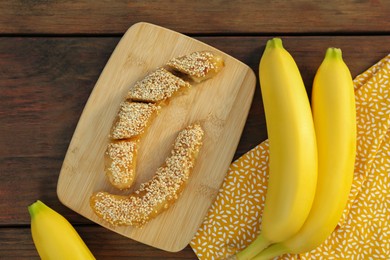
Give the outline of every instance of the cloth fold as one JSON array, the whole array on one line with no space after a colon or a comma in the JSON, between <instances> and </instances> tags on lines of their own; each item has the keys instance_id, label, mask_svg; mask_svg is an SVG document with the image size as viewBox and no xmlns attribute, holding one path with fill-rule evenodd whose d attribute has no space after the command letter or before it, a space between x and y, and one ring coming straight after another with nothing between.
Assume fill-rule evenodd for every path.
<instances>
[{"instance_id":1,"label":"cloth fold","mask_svg":"<svg viewBox=\"0 0 390 260\"><path fill-rule=\"evenodd\" d=\"M357 120L357 150L353 183L348 202L336 229L322 245L308 253L293 255L287 254L275 259L370 259L387 259L390 255L390 232L389 227L390 219L389 210L390 148L390 54L358 76L354 80ZM222 259L241 250L251 243L258 235L260 231L261 219L266 194L268 177L268 141L266 140L232 163L228 171L215 201L211 207L205 220L192 240L190 244L199 259Z\"/></svg>"}]
</instances>

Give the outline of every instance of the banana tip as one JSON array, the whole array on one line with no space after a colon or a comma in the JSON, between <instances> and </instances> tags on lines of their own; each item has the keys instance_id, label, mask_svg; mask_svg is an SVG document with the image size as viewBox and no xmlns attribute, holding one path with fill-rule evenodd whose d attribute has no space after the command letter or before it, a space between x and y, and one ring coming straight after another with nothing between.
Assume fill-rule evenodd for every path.
<instances>
[{"instance_id":1,"label":"banana tip","mask_svg":"<svg viewBox=\"0 0 390 260\"><path fill-rule=\"evenodd\" d=\"M275 38L268 40L266 45L266 49L271 48L283 48L283 44L281 38Z\"/></svg>"},{"instance_id":2,"label":"banana tip","mask_svg":"<svg viewBox=\"0 0 390 260\"><path fill-rule=\"evenodd\" d=\"M330 47L329 47L326 52L325 57L330 58L338 58L342 59L342 50L340 48Z\"/></svg>"},{"instance_id":3,"label":"banana tip","mask_svg":"<svg viewBox=\"0 0 390 260\"><path fill-rule=\"evenodd\" d=\"M38 200L32 204L28 206L28 211L30 215L30 217L33 217L42 207L43 206L47 206L44 203L39 200Z\"/></svg>"}]
</instances>

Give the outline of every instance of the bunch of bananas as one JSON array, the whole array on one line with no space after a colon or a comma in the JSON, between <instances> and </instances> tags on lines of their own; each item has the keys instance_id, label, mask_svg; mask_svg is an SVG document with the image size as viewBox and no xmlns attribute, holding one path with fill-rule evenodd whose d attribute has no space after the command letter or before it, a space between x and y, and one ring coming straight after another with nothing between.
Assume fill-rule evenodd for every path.
<instances>
[{"instance_id":1,"label":"bunch of bananas","mask_svg":"<svg viewBox=\"0 0 390 260\"><path fill-rule=\"evenodd\" d=\"M268 41L260 62L259 75L270 147L269 181L262 221L261 234L248 247L235 256L239 259L269 259L285 253L301 253L309 251L320 245L335 229L346 204L352 183L356 145L356 115L353 82L349 69L343 60L341 50L336 48L328 48L324 59L315 76L312 91L311 106L298 68L293 58L283 47L281 39L276 38Z\"/></svg>"}]
</instances>

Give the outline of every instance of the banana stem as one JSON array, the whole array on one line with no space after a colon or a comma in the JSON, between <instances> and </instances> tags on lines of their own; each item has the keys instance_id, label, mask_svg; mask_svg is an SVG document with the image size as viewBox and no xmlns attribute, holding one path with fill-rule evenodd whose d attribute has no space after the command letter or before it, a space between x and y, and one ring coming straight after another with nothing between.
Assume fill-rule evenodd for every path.
<instances>
[{"instance_id":1,"label":"banana stem","mask_svg":"<svg viewBox=\"0 0 390 260\"><path fill-rule=\"evenodd\" d=\"M254 260L267 260L272 259L277 256L279 256L283 254L288 253L288 250L281 244L274 244L272 245L261 252L251 259Z\"/></svg>"},{"instance_id":2,"label":"banana stem","mask_svg":"<svg viewBox=\"0 0 390 260\"><path fill-rule=\"evenodd\" d=\"M236 258L239 260L244 260L251 259L254 257L263 250L268 247L271 243L260 234L251 244L242 251L236 254Z\"/></svg>"},{"instance_id":3,"label":"banana stem","mask_svg":"<svg viewBox=\"0 0 390 260\"><path fill-rule=\"evenodd\" d=\"M32 218L42 209L42 207L46 206L39 200L32 204L33 205L28 206L28 211L30 215L31 219Z\"/></svg>"},{"instance_id":4,"label":"banana stem","mask_svg":"<svg viewBox=\"0 0 390 260\"><path fill-rule=\"evenodd\" d=\"M338 59L342 59L342 53L341 49L337 48L333 48L331 47L327 49L325 56L325 58L331 58Z\"/></svg>"},{"instance_id":5,"label":"banana stem","mask_svg":"<svg viewBox=\"0 0 390 260\"><path fill-rule=\"evenodd\" d=\"M283 48L283 44L281 39L279 38L274 38L272 39L267 41L266 45L266 49L271 48Z\"/></svg>"}]
</instances>

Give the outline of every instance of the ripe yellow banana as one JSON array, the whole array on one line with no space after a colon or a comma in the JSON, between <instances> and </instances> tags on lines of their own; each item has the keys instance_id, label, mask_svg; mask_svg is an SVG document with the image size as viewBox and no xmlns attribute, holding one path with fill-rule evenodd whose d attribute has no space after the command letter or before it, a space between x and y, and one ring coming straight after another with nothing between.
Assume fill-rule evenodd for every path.
<instances>
[{"instance_id":1,"label":"ripe yellow banana","mask_svg":"<svg viewBox=\"0 0 390 260\"><path fill-rule=\"evenodd\" d=\"M81 259L95 259L94 257L76 231L66 219L58 213L50 208L40 201L38 201L29 206L28 208L31 218L31 230L34 243L41 259L55 260L68 259L76 260Z\"/></svg>"},{"instance_id":2,"label":"ripe yellow banana","mask_svg":"<svg viewBox=\"0 0 390 260\"><path fill-rule=\"evenodd\" d=\"M270 244L283 241L295 234L301 228L309 213L314 197L317 179L317 152L316 139L310 103L298 68L293 58L283 47L281 39L275 38L268 41L260 62L259 71L260 83L265 112L267 129L269 141L269 179L262 221L261 232L257 239L245 249L235 256L239 259L251 259Z\"/></svg>"},{"instance_id":3,"label":"ripe yellow banana","mask_svg":"<svg viewBox=\"0 0 390 260\"><path fill-rule=\"evenodd\" d=\"M253 259L268 259L284 253L301 253L313 250L322 243L335 229L345 207L349 195L353 177L356 145L356 116L354 92L352 78L348 68L342 58L341 49L329 48L326 53L325 57L316 74L313 85L312 96L312 107L318 147L318 182L314 202L308 218L300 231L292 237L281 243L270 246Z\"/></svg>"}]
</instances>

